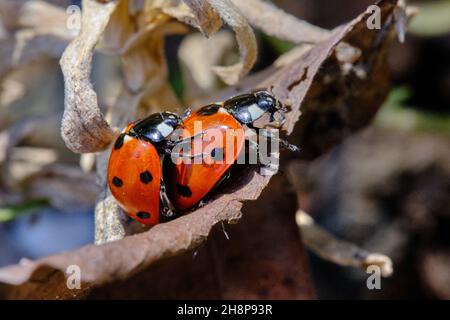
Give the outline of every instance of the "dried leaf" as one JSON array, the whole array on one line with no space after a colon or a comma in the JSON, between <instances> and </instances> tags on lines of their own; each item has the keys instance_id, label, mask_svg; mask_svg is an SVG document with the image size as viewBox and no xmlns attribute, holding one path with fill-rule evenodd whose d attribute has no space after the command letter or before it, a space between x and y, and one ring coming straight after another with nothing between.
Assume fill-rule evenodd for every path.
<instances>
[{"instance_id":1,"label":"dried leaf","mask_svg":"<svg viewBox=\"0 0 450 320\"><path fill-rule=\"evenodd\" d=\"M297 228L294 222L295 206L295 197L287 190L290 188L284 176L278 175L273 178L258 200L244 204L242 220L237 224L217 225L211 232L206 243L195 250L184 253L160 262L124 281L118 281L94 290L88 295L87 299L231 299L314 299L314 290L310 277L306 257Z\"/></svg>"},{"instance_id":2,"label":"dried leaf","mask_svg":"<svg viewBox=\"0 0 450 320\"><path fill-rule=\"evenodd\" d=\"M197 21L197 27L203 32L205 36L209 37L211 35L215 33L221 28L223 24L220 16L207 1L195 0L183 0L186 5L191 9Z\"/></svg>"},{"instance_id":3,"label":"dried leaf","mask_svg":"<svg viewBox=\"0 0 450 320\"><path fill-rule=\"evenodd\" d=\"M219 66L214 67L213 69L221 78L225 83L231 85L235 84L251 70L257 58L257 48L256 39L252 29L249 25L240 11L230 0L208 0L211 5L219 14L226 24L230 26L236 34L236 38L238 43L241 57L240 61L234 65L225 67Z\"/></svg>"},{"instance_id":4,"label":"dried leaf","mask_svg":"<svg viewBox=\"0 0 450 320\"><path fill-rule=\"evenodd\" d=\"M151 96L159 90L163 85L167 83L168 72L164 52L164 37L168 35L182 34L186 32L186 28L178 23L167 23L152 30L148 32L148 37L145 43L128 51L122 55L122 64L125 78L128 89L132 92L138 92L146 96Z\"/></svg>"},{"instance_id":5,"label":"dried leaf","mask_svg":"<svg viewBox=\"0 0 450 320\"><path fill-rule=\"evenodd\" d=\"M25 119L4 131L0 132L0 166L6 161L11 149L17 145L21 141L27 137L37 132L41 126L45 125L47 119L43 118L28 118L30 119Z\"/></svg>"},{"instance_id":6,"label":"dried leaf","mask_svg":"<svg viewBox=\"0 0 450 320\"><path fill-rule=\"evenodd\" d=\"M12 79L5 78L1 84L0 85L0 106L5 106L9 105L23 97L25 93L25 89L22 83L19 82Z\"/></svg>"},{"instance_id":7,"label":"dried leaf","mask_svg":"<svg viewBox=\"0 0 450 320\"><path fill-rule=\"evenodd\" d=\"M79 167L57 164L56 163L44 167L38 172L30 176L23 182L23 186L27 189L27 194L30 198L47 199L53 207L63 211L73 208L91 208L94 204L98 193L100 189L96 183L96 176L92 173L83 173Z\"/></svg>"},{"instance_id":8,"label":"dried leaf","mask_svg":"<svg viewBox=\"0 0 450 320\"><path fill-rule=\"evenodd\" d=\"M59 7L39 1L32 1L28 2L20 1L10 1L0 4L0 15L10 18L15 17L15 21L10 21L11 25L7 24L13 32L8 32L2 37L0 37L0 78L17 66L22 67L28 63L50 58L59 58L62 52L74 35L66 28L66 15L64 10ZM35 17L39 17L38 21Z\"/></svg>"},{"instance_id":9,"label":"dried leaf","mask_svg":"<svg viewBox=\"0 0 450 320\"><path fill-rule=\"evenodd\" d=\"M62 136L68 148L74 152L81 153L94 152L104 150L114 138L114 133L104 118L98 106L97 96L92 87L90 80L90 74L94 49L109 20L110 15L116 7L116 3L101 4L92 0L83 0L83 12L82 23L80 32L74 40L66 49L61 59L61 65L65 82L65 110L62 122Z\"/></svg>"},{"instance_id":10,"label":"dried leaf","mask_svg":"<svg viewBox=\"0 0 450 320\"><path fill-rule=\"evenodd\" d=\"M183 81L185 85L184 94L184 100L189 102L200 97L204 97L215 89L217 84L217 76L212 70L213 66L218 64L223 58L223 57L233 49L234 39L231 33L227 31L221 31L207 39L199 34L193 34L184 38L180 46L178 53L180 62L182 69Z\"/></svg>"},{"instance_id":11,"label":"dried leaf","mask_svg":"<svg viewBox=\"0 0 450 320\"><path fill-rule=\"evenodd\" d=\"M299 19L294 16L289 14L278 8L269 2L262 0L232 0L239 8L250 23L259 28L265 33L287 41L299 44L302 43L316 43L324 40L331 35L330 31L321 28Z\"/></svg>"},{"instance_id":12,"label":"dried leaf","mask_svg":"<svg viewBox=\"0 0 450 320\"><path fill-rule=\"evenodd\" d=\"M294 135L297 139L295 143L303 147L302 158L313 158L325 152L349 135L367 125L381 106L389 91L389 70L387 58L389 43L393 40L394 34L392 27L395 23L392 15L384 15L387 8L382 6L381 33L368 32L366 24L355 25L352 31L336 49L333 58L328 60L317 72L315 82L308 92L302 107L302 120L296 128ZM308 75L311 68L303 70L292 70L293 73ZM291 132L294 128L293 123L289 122L286 125L286 131ZM313 53L313 48L305 57Z\"/></svg>"},{"instance_id":13,"label":"dried leaf","mask_svg":"<svg viewBox=\"0 0 450 320\"><path fill-rule=\"evenodd\" d=\"M33 0L25 2L21 8L18 22L22 28L45 29L49 30L52 32L59 32L63 35L69 34L69 31L66 26L67 22L67 14L64 8L43 1Z\"/></svg>"},{"instance_id":14,"label":"dried leaf","mask_svg":"<svg viewBox=\"0 0 450 320\"><path fill-rule=\"evenodd\" d=\"M77 250L41 259L33 262L29 261L18 265L0 269L0 281L8 285L0 289L4 295L16 297L31 297L35 293L34 297L40 296L56 298L48 286L56 287L59 297L66 298L75 295L85 294L91 286L98 286L119 279L125 279L163 258L175 255L195 247L206 239L212 227L220 221L235 221L240 218L243 202L257 199L270 180L270 176L261 176L252 168L242 169L238 179L226 192L216 197L206 206L171 222L158 225L147 232L127 237L121 240L98 246L90 245ZM374 41L387 42L390 38L376 36L390 30L392 25L385 24L386 29L380 31L367 29L364 24L368 14L364 13L349 24L335 31L333 35L296 61L270 76L261 83L254 83L249 87L234 88L238 91L264 87L270 87L276 96L292 110L287 115L286 131L291 132L300 115L300 105L310 89L318 71L325 65L335 60L333 53L338 43L344 41L352 44L351 40L363 38L368 42ZM79 265L84 288L80 291L64 290L64 273L68 265ZM379 3L382 9L382 17L384 22L390 21L397 1L387 0ZM315 121L308 118L302 118L302 121ZM39 291L40 287L45 287L48 291ZM375 50L369 56L376 56ZM360 108L362 113L365 108Z\"/></svg>"},{"instance_id":15,"label":"dried leaf","mask_svg":"<svg viewBox=\"0 0 450 320\"><path fill-rule=\"evenodd\" d=\"M31 147L15 147L10 150L10 154L8 156L8 163L6 168L7 174L4 175L4 185L17 192L19 188L23 190L23 181L30 177L39 173L47 166L56 162L58 158L58 154L54 149Z\"/></svg>"},{"instance_id":16,"label":"dried leaf","mask_svg":"<svg viewBox=\"0 0 450 320\"><path fill-rule=\"evenodd\" d=\"M373 265L380 267L382 277L390 277L393 272L392 260L387 256L382 254L369 252L349 242L338 239L328 232L316 225L312 217L300 209L297 213L296 220L299 227L306 247L322 258L342 266L351 266L366 271L368 266Z\"/></svg>"}]
</instances>

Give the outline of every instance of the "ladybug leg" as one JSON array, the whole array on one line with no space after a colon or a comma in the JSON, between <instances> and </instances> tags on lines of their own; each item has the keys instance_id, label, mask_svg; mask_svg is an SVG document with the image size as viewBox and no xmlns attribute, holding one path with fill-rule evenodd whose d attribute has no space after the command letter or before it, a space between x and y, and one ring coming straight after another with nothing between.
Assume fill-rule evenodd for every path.
<instances>
[{"instance_id":1,"label":"ladybug leg","mask_svg":"<svg viewBox=\"0 0 450 320\"><path fill-rule=\"evenodd\" d=\"M248 140L247 138L246 142L248 143L248 148L254 151L255 152L259 152L259 147L258 143L252 140Z\"/></svg>"},{"instance_id":2,"label":"ladybug leg","mask_svg":"<svg viewBox=\"0 0 450 320\"><path fill-rule=\"evenodd\" d=\"M229 169L220 179L214 186L212 189L213 190L215 190L220 185L227 180L230 179L231 175L231 171Z\"/></svg>"},{"instance_id":3,"label":"ladybug leg","mask_svg":"<svg viewBox=\"0 0 450 320\"><path fill-rule=\"evenodd\" d=\"M172 146L173 146L184 143L190 143L195 139L203 136L204 132L202 131L192 136L186 137L176 140L171 140L167 141L168 144Z\"/></svg>"},{"instance_id":4,"label":"ladybug leg","mask_svg":"<svg viewBox=\"0 0 450 320\"><path fill-rule=\"evenodd\" d=\"M193 140L203 135L203 132L199 132L201 133L198 133L193 136L183 138L175 140L165 140L163 145L161 149L162 152L167 155L171 154L173 149L177 146L182 144L189 145L191 144Z\"/></svg>"},{"instance_id":5,"label":"ladybug leg","mask_svg":"<svg viewBox=\"0 0 450 320\"><path fill-rule=\"evenodd\" d=\"M208 203L208 200L210 197L219 186L231 177L231 171L229 170L225 172L225 173L220 179L214 186L206 196L194 207L197 209L203 207Z\"/></svg>"},{"instance_id":6,"label":"ladybug leg","mask_svg":"<svg viewBox=\"0 0 450 320\"><path fill-rule=\"evenodd\" d=\"M188 159L191 161L203 160L207 155L203 153L193 154L195 155L189 154L184 154L186 153L180 154L181 153L176 153L173 155L176 159L177 160L181 158L182 159Z\"/></svg>"},{"instance_id":7,"label":"ladybug leg","mask_svg":"<svg viewBox=\"0 0 450 320\"><path fill-rule=\"evenodd\" d=\"M190 148L194 139L200 138L203 136L204 132L200 132L192 136L175 140L167 141L166 144L166 149L167 153L165 154L170 154L178 159L181 158L193 160L202 160L203 158L208 156L208 154L202 153L193 154L183 153L178 152L179 149L181 151L178 147L182 148L184 144L185 147L186 145L186 149L190 150ZM177 146L177 150L173 150L176 148Z\"/></svg>"},{"instance_id":8,"label":"ladybug leg","mask_svg":"<svg viewBox=\"0 0 450 320\"><path fill-rule=\"evenodd\" d=\"M201 208L205 206L207 204L205 200L204 202L203 198L197 205L197 208Z\"/></svg>"},{"instance_id":9,"label":"ladybug leg","mask_svg":"<svg viewBox=\"0 0 450 320\"><path fill-rule=\"evenodd\" d=\"M273 122L276 123L275 126L276 128L280 128L285 124L286 120L285 114L283 110L282 112L279 112L271 113L270 118L270 122L273 123ZM277 114L277 118L276 116Z\"/></svg>"},{"instance_id":10,"label":"ladybug leg","mask_svg":"<svg viewBox=\"0 0 450 320\"><path fill-rule=\"evenodd\" d=\"M157 149L159 153L165 156L166 155L170 155L174 146L177 145L172 142L173 141L168 140L164 140L159 144L157 145Z\"/></svg>"},{"instance_id":11,"label":"ladybug leg","mask_svg":"<svg viewBox=\"0 0 450 320\"><path fill-rule=\"evenodd\" d=\"M257 153L258 157L257 158L258 163L261 169L261 174L264 175L273 175L277 173L279 169L279 152L271 152L270 154L270 158L274 158L278 159L278 161L270 162L266 163L261 161L263 159L267 159L267 155L261 155L261 151L258 142L252 140L246 139L247 145L249 149L249 151L252 150L252 151ZM249 128L255 130L258 134L261 130L260 129L252 126L248 126ZM267 130L262 130L265 131Z\"/></svg>"},{"instance_id":12,"label":"ladybug leg","mask_svg":"<svg viewBox=\"0 0 450 320\"><path fill-rule=\"evenodd\" d=\"M246 126L251 129L256 131L259 134L274 141L277 141L281 147L286 149L292 152L299 152L300 148L295 145L291 144L285 140L275 136L271 131L255 127L253 125L249 124Z\"/></svg>"},{"instance_id":13,"label":"ladybug leg","mask_svg":"<svg viewBox=\"0 0 450 320\"><path fill-rule=\"evenodd\" d=\"M160 204L161 202L160 209L160 216L161 220L166 221L170 219L175 217L175 209L174 207L167 196L166 192L166 188L163 179L161 179L160 196Z\"/></svg>"},{"instance_id":14,"label":"ladybug leg","mask_svg":"<svg viewBox=\"0 0 450 320\"><path fill-rule=\"evenodd\" d=\"M174 153L174 148L179 145L184 143L187 145L188 141L190 145L190 139L192 139L191 136L190 138L186 138L175 141L166 140L158 149L158 151L164 155L171 155L173 151ZM179 157L195 159L203 156L203 154L197 154L193 155L187 154L184 153L180 154L175 150L176 155Z\"/></svg>"},{"instance_id":15,"label":"ladybug leg","mask_svg":"<svg viewBox=\"0 0 450 320\"><path fill-rule=\"evenodd\" d=\"M188 117L191 115L192 111L192 109L191 108L187 108L184 112L181 117L182 122L183 121Z\"/></svg>"},{"instance_id":16,"label":"ladybug leg","mask_svg":"<svg viewBox=\"0 0 450 320\"><path fill-rule=\"evenodd\" d=\"M282 147L292 152L299 152L300 150L300 148L294 145L289 143L285 140L275 137L273 133L267 130L258 130L260 134L274 141L277 141L280 145Z\"/></svg>"}]
</instances>

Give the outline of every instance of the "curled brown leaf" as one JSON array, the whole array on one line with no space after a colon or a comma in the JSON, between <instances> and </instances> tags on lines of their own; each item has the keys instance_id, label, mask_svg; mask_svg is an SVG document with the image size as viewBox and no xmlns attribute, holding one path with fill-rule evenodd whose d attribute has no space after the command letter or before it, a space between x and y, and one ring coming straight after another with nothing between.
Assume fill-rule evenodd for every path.
<instances>
[{"instance_id":1,"label":"curled brown leaf","mask_svg":"<svg viewBox=\"0 0 450 320\"><path fill-rule=\"evenodd\" d=\"M0 269L0 281L6 285L0 288L0 294L11 297L46 297L55 298L56 291L61 299L74 295L80 295L92 286L98 286L119 279L124 279L146 268L160 259L180 253L196 246L206 239L212 227L220 221L235 221L240 218L242 205L245 201L256 200L269 182L271 177L258 174L253 168L245 168L231 187L216 197L204 207L171 222L159 225L146 232L99 246L89 245L78 250L33 261L27 261L18 265ZM321 85L321 77L317 78L318 72L329 63L336 63L334 52L338 44L343 41L353 44L357 39L370 42L376 39L386 44L391 39L385 35L393 26L388 23L395 7L395 1L381 1L382 17L386 28L381 31L364 28L368 14L363 14L345 26L335 31L327 40L320 43L307 53L289 65L282 68L262 81L252 83L248 82L245 87L234 88L235 92L257 88L269 87L279 99L290 108L286 129L291 132L300 115L300 107L307 94L311 94L312 84ZM63 274L69 265L77 265L81 268L83 285L81 291L73 292L64 288L65 280ZM374 58L378 53L374 50L363 51L366 66L370 67L372 63L380 63ZM300 123L307 126L316 120L302 117ZM374 91L379 94L384 95L384 89L375 87ZM366 117L373 117L373 112L368 108ZM49 292L49 286L57 289ZM347 131L356 130L352 126ZM365 108L359 108L363 114ZM382 38L375 36L384 34ZM340 134L341 139L346 135ZM354 121L361 118L355 117Z\"/></svg>"},{"instance_id":2,"label":"curled brown leaf","mask_svg":"<svg viewBox=\"0 0 450 320\"><path fill-rule=\"evenodd\" d=\"M196 18L197 22L197 27L202 31L204 35L208 37L213 34L217 32L222 26L222 21L219 15L213 8L208 1L196 0L183 0L186 5L191 9Z\"/></svg>"},{"instance_id":3,"label":"curled brown leaf","mask_svg":"<svg viewBox=\"0 0 450 320\"><path fill-rule=\"evenodd\" d=\"M237 83L242 78L249 73L255 62L257 57L257 49L256 38L252 29L236 5L229 0L208 0L211 5L219 14L226 24L227 24L232 28L236 35L241 57L240 61L234 65L225 67L221 66L216 66L213 69L221 78L226 84L232 85Z\"/></svg>"},{"instance_id":4,"label":"curled brown leaf","mask_svg":"<svg viewBox=\"0 0 450 320\"><path fill-rule=\"evenodd\" d=\"M93 89L90 79L93 52L109 20L111 13L116 8L116 3L101 4L92 0L85 0L83 3L83 16L80 32L74 40L66 49L61 59L61 67L63 72L65 83L65 109L63 117L61 130L63 138L68 148L74 152L81 153L95 152L103 150L108 146L114 137L114 133L108 124L99 108L97 100L97 95Z\"/></svg>"}]
</instances>

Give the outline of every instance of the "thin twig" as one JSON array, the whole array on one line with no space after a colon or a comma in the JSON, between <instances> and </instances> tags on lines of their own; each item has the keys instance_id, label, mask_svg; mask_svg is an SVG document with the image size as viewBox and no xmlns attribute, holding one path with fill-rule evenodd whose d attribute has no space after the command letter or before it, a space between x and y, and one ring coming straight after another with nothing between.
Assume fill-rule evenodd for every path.
<instances>
[{"instance_id":1,"label":"thin twig","mask_svg":"<svg viewBox=\"0 0 450 320\"><path fill-rule=\"evenodd\" d=\"M371 253L349 242L338 239L315 223L312 217L300 209L296 215L296 222L300 229L303 240L306 247L322 258L342 266L350 266L364 270L373 265L380 267L382 276L387 277L391 276L393 272L392 260L388 256L378 253Z\"/></svg>"}]
</instances>

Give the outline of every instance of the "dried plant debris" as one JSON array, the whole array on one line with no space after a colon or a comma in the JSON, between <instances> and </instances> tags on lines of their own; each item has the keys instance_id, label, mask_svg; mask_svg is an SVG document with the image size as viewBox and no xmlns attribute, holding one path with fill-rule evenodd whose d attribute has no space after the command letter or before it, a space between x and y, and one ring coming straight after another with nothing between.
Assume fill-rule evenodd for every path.
<instances>
[{"instance_id":1,"label":"dried plant debris","mask_svg":"<svg viewBox=\"0 0 450 320\"><path fill-rule=\"evenodd\" d=\"M305 43L316 43L325 40L332 33L328 30L312 25L293 16L276 7L268 1L256 0L232 0L239 8L251 24L259 28L265 33L290 42L298 44Z\"/></svg>"},{"instance_id":2,"label":"dried plant debris","mask_svg":"<svg viewBox=\"0 0 450 320\"><path fill-rule=\"evenodd\" d=\"M84 0L83 5L82 21L80 33L66 50L61 60L61 64L65 78L66 92L65 112L62 128L62 135L69 149L79 153L104 151L114 137L114 132L105 120L98 107L97 96L89 79L94 49L104 33L104 49L121 55L128 93L138 101L130 111L128 107L127 114L138 115L137 109L141 103L151 104L150 96L160 95L167 83L167 68L163 53L164 35L185 32L175 19L195 25L208 35L216 31L221 24L220 19L231 27L236 35L241 57L239 62L231 66L214 66L215 71L227 84L234 84L248 73L256 60L256 39L252 30L238 9L230 0L186 1L187 7L182 1L166 1L146 2L126 1L102 3L91 0ZM152 111L149 105L146 111ZM128 98L128 102L134 99Z\"/></svg>"},{"instance_id":3,"label":"dried plant debris","mask_svg":"<svg viewBox=\"0 0 450 320\"><path fill-rule=\"evenodd\" d=\"M336 238L330 233L316 225L312 217L300 209L296 216L297 225L299 226L305 246L324 259L342 266L351 266L366 271L368 266L379 266L382 277L388 277L392 275L393 271L393 267L391 258L385 255L378 253L371 253L351 243Z\"/></svg>"},{"instance_id":4,"label":"dried plant debris","mask_svg":"<svg viewBox=\"0 0 450 320\"><path fill-rule=\"evenodd\" d=\"M66 49L61 59L61 65L65 81L65 110L62 122L62 136L69 149L75 152L83 153L100 151L105 149L110 143L115 134L108 124L99 108L97 100L97 96L92 87L90 80L90 73L92 65L92 58L94 50L109 20L109 17L116 7L116 3L101 4L94 1L83 1L83 15L81 28L80 32L77 36Z\"/></svg>"},{"instance_id":5,"label":"dried plant debris","mask_svg":"<svg viewBox=\"0 0 450 320\"><path fill-rule=\"evenodd\" d=\"M257 200L245 203L242 218L237 224L218 224L211 231L206 242L194 250L161 261L124 281L118 281L94 290L86 297L90 299L225 299L314 299L314 289L310 278L307 260L297 226L293 222L296 208L294 195L289 191L290 187L283 175L276 175Z\"/></svg>"},{"instance_id":6,"label":"dried plant debris","mask_svg":"<svg viewBox=\"0 0 450 320\"><path fill-rule=\"evenodd\" d=\"M0 281L4 284L0 290L4 297L26 297L69 298L73 296L82 296L91 286L97 286L120 279L125 279L163 258L175 255L197 246L206 239L212 227L220 221L235 221L240 218L243 202L257 199L270 180L270 176L261 176L253 168L246 168L242 173L240 180L236 181L229 192L218 196L205 206L187 215L168 223L158 225L146 232L101 245L89 245L78 250L44 258L36 261L28 261L0 270ZM383 30L369 30L366 26L367 13L363 14L348 24L334 31L330 37L318 44L300 58L260 82L246 82L246 86L235 87L235 91L266 87L271 89L278 98L289 107L290 111L287 115L286 132L291 133L300 116L300 106L312 88L319 91L324 81L316 74L336 59L335 51L338 44L343 41L353 46L361 46L361 58L367 66L374 70L370 62L377 61L378 53L376 49L391 39L388 35L393 23L393 12L396 6L396 1L382 1L378 3L381 7ZM80 36L74 40L63 56L62 63L66 79L66 114L63 129L63 133L71 149L80 152L90 152L104 149L115 135L99 111L95 94L89 81L89 75L92 52L117 3L98 4L92 1L83 1L86 11L83 24L90 23L89 35L84 27L81 31ZM235 80L243 76L246 64L251 56L251 37L246 25L241 24L241 18L233 15L221 18L235 29L236 33L243 32L239 41L250 41L250 47L241 48L241 67L233 76ZM79 265L81 272L82 288L76 292L66 288L64 274L70 265ZM364 126L373 114L374 105L370 104L367 111L364 103L359 103L358 117L352 117L353 122L363 118ZM238 13L231 1L211 1L207 2L220 14L227 7L231 13ZM372 95L384 96L383 87L374 86ZM311 126L315 119L301 117L302 126ZM343 126L352 125L345 131L351 131L358 127L357 123L344 122ZM379 75L367 72L368 79ZM342 69L338 69L333 72L340 74ZM337 108L345 105L330 105ZM305 143L307 149L312 147ZM314 112L310 108L306 112ZM85 34L82 42L80 38Z\"/></svg>"},{"instance_id":7,"label":"dried plant debris","mask_svg":"<svg viewBox=\"0 0 450 320\"><path fill-rule=\"evenodd\" d=\"M192 34L185 37L182 42L179 49L178 54L182 71L184 87L184 98L188 103L201 97L205 98L209 93L214 91L217 83L217 76L211 68L216 65L228 54L233 54L234 44L232 33L225 30L223 30L207 38L199 34Z\"/></svg>"},{"instance_id":8,"label":"dried plant debris","mask_svg":"<svg viewBox=\"0 0 450 320\"><path fill-rule=\"evenodd\" d=\"M402 131L398 128L386 128L375 125L351 137L328 153L313 162L301 161L291 161L288 166L291 179L299 198L299 207L313 216L330 232L347 242L356 243L369 252L379 252L390 257L395 268L394 277L387 282L384 288L389 298L398 298L425 293L428 297L449 298L448 279L441 270L448 268L448 247L442 246L442 238L446 236L449 225L450 202L448 195L450 184L450 144L448 138L423 132ZM335 260L339 250L321 250L325 258ZM342 273L342 279L351 287L352 282L359 288L360 282ZM310 239L316 244L322 232ZM367 293L366 298L376 298L377 294ZM403 286L412 278L417 279L414 283ZM351 256L347 255L346 261L352 261ZM346 269L345 273L358 274ZM417 268L410 267L416 264Z\"/></svg>"},{"instance_id":9,"label":"dried plant debris","mask_svg":"<svg viewBox=\"0 0 450 320\"><path fill-rule=\"evenodd\" d=\"M50 58L59 58L67 44L73 39L74 33L66 27L67 16L65 10L61 7L50 4L43 1L9 1L0 3L0 17L4 24L4 35L0 39L0 78L10 71L15 68L22 67L28 63Z\"/></svg>"}]
</instances>

